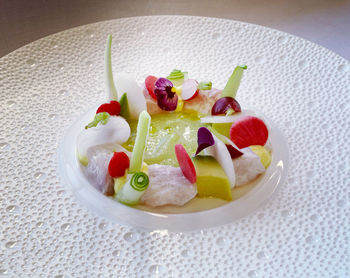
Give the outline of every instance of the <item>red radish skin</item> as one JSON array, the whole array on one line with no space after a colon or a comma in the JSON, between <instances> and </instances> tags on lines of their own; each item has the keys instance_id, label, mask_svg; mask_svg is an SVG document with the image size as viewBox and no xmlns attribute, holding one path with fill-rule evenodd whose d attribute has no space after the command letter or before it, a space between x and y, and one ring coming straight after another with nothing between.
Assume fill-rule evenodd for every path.
<instances>
[{"instance_id":1,"label":"red radish skin","mask_svg":"<svg viewBox=\"0 0 350 278\"><path fill-rule=\"evenodd\" d=\"M120 103L117 101L110 101L110 103L107 103L103 104L97 109L96 114L103 112L107 112L108 113L112 116L119 116L120 114Z\"/></svg>"},{"instance_id":2,"label":"red radish skin","mask_svg":"<svg viewBox=\"0 0 350 278\"><path fill-rule=\"evenodd\" d=\"M154 76L151 75L149 76L145 79L145 84L146 88L150 95L153 99L157 100L157 98L154 92L155 85L155 81L156 82L158 78Z\"/></svg>"},{"instance_id":3,"label":"red radish skin","mask_svg":"<svg viewBox=\"0 0 350 278\"><path fill-rule=\"evenodd\" d=\"M109 163L108 170L110 176L114 178L121 177L125 175L125 171L129 168L130 162L129 157L123 152L115 152Z\"/></svg>"},{"instance_id":4,"label":"red radish skin","mask_svg":"<svg viewBox=\"0 0 350 278\"><path fill-rule=\"evenodd\" d=\"M192 79L187 79L182 86L182 90L181 97L184 101L192 100L193 99L197 96L199 91L198 88L198 83L196 80Z\"/></svg>"},{"instance_id":5,"label":"red radish skin","mask_svg":"<svg viewBox=\"0 0 350 278\"><path fill-rule=\"evenodd\" d=\"M256 117L252 116L249 116L242 118L236 122L231 126L230 133L230 137L232 141L236 144L239 149L243 148L248 147L252 145L259 145L264 146L267 141L268 137L268 131L267 127L264 122L260 119Z\"/></svg>"},{"instance_id":6,"label":"red radish skin","mask_svg":"<svg viewBox=\"0 0 350 278\"><path fill-rule=\"evenodd\" d=\"M188 180L193 185L196 181L196 174L195 167L190 157L184 147L180 144L176 144L175 147L175 152L178 162L183 174Z\"/></svg>"}]
</instances>

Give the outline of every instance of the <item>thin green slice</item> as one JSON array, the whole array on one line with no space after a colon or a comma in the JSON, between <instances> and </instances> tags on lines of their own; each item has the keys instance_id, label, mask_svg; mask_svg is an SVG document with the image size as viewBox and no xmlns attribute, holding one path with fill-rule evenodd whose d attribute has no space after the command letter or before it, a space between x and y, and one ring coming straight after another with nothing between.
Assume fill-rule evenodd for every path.
<instances>
[{"instance_id":1,"label":"thin green slice","mask_svg":"<svg viewBox=\"0 0 350 278\"><path fill-rule=\"evenodd\" d=\"M146 111L142 111L139 116L137 127L137 130L135 142L131 158L129 172L133 173L138 172L141 170L143 159L144 152L149 131L151 121L151 117L150 116Z\"/></svg>"},{"instance_id":2,"label":"thin green slice","mask_svg":"<svg viewBox=\"0 0 350 278\"><path fill-rule=\"evenodd\" d=\"M118 99L117 91L114 82L112 70L111 53L112 36L110 33L107 38L106 46L105 51L105 62L104 69L105 85L105 89L108 100L113 100L117 101Z\"/></svg>"},{"instance_id":3,"label":"thin green slice","mask_svg":"<svg viewBox=\"0 0 350 278\"><path fill-rule=\"evenodd\" d=\"M127 93L124 93L120 99L119 101L120 105L120 116L121 116L127 120L130 118L130 112L128 102Z\"/></svg>"},{"instance_id":4,"label":"thin green slice","mask_svg":"<svg viewBox=\"0 0 350 278\"><path fill-rule=\"evenodd\" d=\"M221 97L230 97L235 98L240 84L241 79L243 75L243 71L248 68L247 67L246 65L240 65L235 68L226 85L223 91L222 92Z\"/></svg>"},{"instance_id":5,"label":"thin green slice","mask_svg":"<svg viewBox=\"0 0 350 278\"><path fill-rule=\"evenodd\" d=\"M201 90L211 90L212 88L212 82L210 81L202 81L204 82L200 82L198 85L198 89Z\"/></svg>"},{"instance_id":6,"label":"thin green slice","mask_svg":"<svg viewBox=\"0 0 350 278\"><path fill-rule=\"evenodd\" d=\"M167 80L168 79L172 82L174 86L181 86L183 84L185 77L186 72L182 72L181 70L175 69L167 76Z\"/></svg>"}]
</instances>

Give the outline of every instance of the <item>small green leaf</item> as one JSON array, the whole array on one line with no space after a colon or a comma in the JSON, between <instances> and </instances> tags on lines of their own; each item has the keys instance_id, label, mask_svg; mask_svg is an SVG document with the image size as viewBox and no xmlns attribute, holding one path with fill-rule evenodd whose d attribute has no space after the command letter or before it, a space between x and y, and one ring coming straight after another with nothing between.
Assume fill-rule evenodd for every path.
<instances>
[{"instance_id":1,"label":"small green leaf","mask_svg":"<svg viewBox=\"0 0 350 278\"><path fill-rule=\"evenodd\" d=\"M101 113L96 114L93 121L89 123L89 124L85 126L85 129L91 128L92 127L96 127L100 122L103 125L107 124L109 120L110 116L109 113L105 112L101 112Z\"/></svg>"},{"instance_id":2,"label":"small green leaf","mask_svg":"<svg viewBox=\"0 0 350 278\"><path fill-rule=\"evenodd\" d=\"M120 99L119 102L121 107L120 111L120 115L127 120L130 118L130 114L128 102L127 93L124 93Z\"/></svg>"}]
</instances>

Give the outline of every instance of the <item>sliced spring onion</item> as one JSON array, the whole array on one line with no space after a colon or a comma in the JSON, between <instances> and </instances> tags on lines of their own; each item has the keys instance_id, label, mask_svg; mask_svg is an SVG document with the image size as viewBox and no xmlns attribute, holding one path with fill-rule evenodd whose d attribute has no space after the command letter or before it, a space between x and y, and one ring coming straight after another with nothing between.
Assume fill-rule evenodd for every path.
<instances>
[{"instance_id":1,"label":"sliced spring onion","mask_svg":"<svg viewBox=\"0 0 350 278\"><path fill-rule=\"evenodd\" d=\"M187 72L182 72L181 70L175 69L174 69L167 78L168 79L172 82L174 86L181 86L183 83L185 79L185 75L188 76Z\"/></svg>"},{"instance_id":2,"label":"sliced spring onion","mask_svg":"<svg viewBox=\"0 0 350 278\"><path fill-rule=\"evenodd\" d=\"M200 82L198 85L198 89L201 90L211 90L212 88L212 82L210 81L202 81L204 82Z\"/></svg>"},{"instance_id":3,"label":"sliced spring onion","mask_svg":"<svg viewBox=\"0 0 350 278\"><path fill-rule=\"evenodd\" d=\"M114 100L118 101L118 97L116 88L114 83L113 76L112 67L111 56L111 52L112 36L110 33L107 38L106 46L105 51L105 65L104 69L105 85L105 89L108 101L109 100Z\"/></svg>"},{"instance_id":4,"label":"sliced spring onion","mask_svg":"<svg viewBox=\"0 0 350 278\"><path fill-rule=\"evenodd\" d=\"M131 173L140 171L142 166L144 152L148 135L151 121L151 117L150 116L146 111L142 111L140 114L138 121L136 137L134 146L130 162L130 166L129 170Z\"/></svg>"},{"instance_id":5,"label":"sliced spring onion","mask_svg":"<svg viewBox=\"0 0 350 278\"><path fill-rule=\"evenodd\" d=\"M226 85L223 91L222 92L221 97L230 97L235 98L240 84L241 79L243 75L243 71L248 68L247 67L246 65L240 65L235 68Z\"/></svg>"},{"instance_id":6,"label":"sliced spring onion","mask_svg":"<svg viewBox=\"0 0 350 278\"><path fill-rule=\"evenodd\" d=\"M124 204L129 205L133 205L137 204L144 192L147 188L149 184L149 180L148 175L143 172L135 172L137 173L129 174L127 180L127 181L119 192L116 197L118 201Z\"/></svg>"}]
</instances>

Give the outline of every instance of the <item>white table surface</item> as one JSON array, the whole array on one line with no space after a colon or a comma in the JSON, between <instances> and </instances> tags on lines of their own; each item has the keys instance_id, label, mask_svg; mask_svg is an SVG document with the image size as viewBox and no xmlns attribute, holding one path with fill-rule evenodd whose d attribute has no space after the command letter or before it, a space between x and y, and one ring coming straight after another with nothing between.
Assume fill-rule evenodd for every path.
<instances>
[{"instance_id":1,"label":"white table surface","mask_svg":"<svg viewBox=\"0 0 350 278\"><path fill-rule=\"evenodd\" d=\"M205 0L201 1L195 0L190 1L186 0L120 0L90 1L74 0L70 1L36 0L29 1L21 0L0 0L0 57L1 57L24 45L38 39L63 30L77 26L99 21L123 17L169 14L207 16L233 19L262 25L278 29L304 38L321 45L350 60L350 37L348 33L350 25L350 0L301 0L297 1L273 0L251 0L247 1L231 0Z\"/></svg>"}]
</instances>

